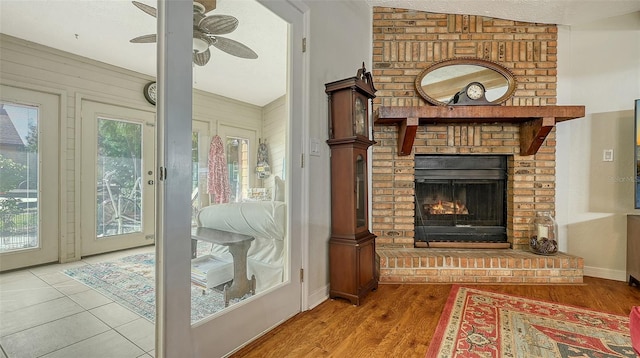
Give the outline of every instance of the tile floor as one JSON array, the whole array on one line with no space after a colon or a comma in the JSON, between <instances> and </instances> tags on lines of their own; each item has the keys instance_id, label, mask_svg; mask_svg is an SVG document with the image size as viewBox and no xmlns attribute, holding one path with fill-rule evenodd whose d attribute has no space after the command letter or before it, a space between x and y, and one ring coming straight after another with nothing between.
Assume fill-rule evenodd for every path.
<instances>
[{"instance_id":1,"label":"tile floor","mask_svg":"<svg viewBox=\"0 0 640 358\"><path fill-rule=\"evenodd\" d=\"M139 253L153 251L153 246L90 257L74 263L48 265L0 274L0 358L36 357L91 358L105 357L112 358L121 358L154 357L155 333L154 324L61 272L65 269Z\"/></svg>"}]
</instances>

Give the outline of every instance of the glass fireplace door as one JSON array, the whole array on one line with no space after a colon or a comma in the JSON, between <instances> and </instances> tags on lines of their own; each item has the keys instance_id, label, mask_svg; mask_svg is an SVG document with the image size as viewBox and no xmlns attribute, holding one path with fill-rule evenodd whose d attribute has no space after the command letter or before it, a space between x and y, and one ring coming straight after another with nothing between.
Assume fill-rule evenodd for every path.
<instances>
[{"instance_id":1,"label":"glass fireplace door","mask_svg":"<svg viewBox=\"0 0 640 358\"><path fill-rule=\"evenodd\" d=\"M466 226L470 225L493 226L503 225L504 219L504 200L500 193L504 191L503 184L499 181L449 180L435 180L416 184L417 210L419 214L416 220L427 226Z\"/></svg>"}]
</instances>

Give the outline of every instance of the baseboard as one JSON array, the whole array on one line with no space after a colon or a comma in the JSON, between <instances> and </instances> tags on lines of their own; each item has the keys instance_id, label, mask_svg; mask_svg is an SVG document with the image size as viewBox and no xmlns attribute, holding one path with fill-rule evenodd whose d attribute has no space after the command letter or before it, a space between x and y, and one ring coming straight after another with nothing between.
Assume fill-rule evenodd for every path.
<instances>
[{"instance_id":1,"label":"baseboard","mask_svg":"<svg viewBox=\"0 0 640 358\"><path fill-rule=\"evenodd\" d=\"M619 281L624 281L626 282L628 278L625 271L608 269L606 268L593 267L589 266L584 266L584 276L588 276Z\"/></svg>"},{"instance_id":2,"label":"baseboard","mask_svg":"<svg viewBox=\"0 0 640 358\"><path fill-rule=\"evenodd\" d=\"M315 307L329 298L329 285L325 285L325 286L320 288L309 294L308 301L307 300L308 304L307 310L309 310Z\"/></svg>"}]
</instances>

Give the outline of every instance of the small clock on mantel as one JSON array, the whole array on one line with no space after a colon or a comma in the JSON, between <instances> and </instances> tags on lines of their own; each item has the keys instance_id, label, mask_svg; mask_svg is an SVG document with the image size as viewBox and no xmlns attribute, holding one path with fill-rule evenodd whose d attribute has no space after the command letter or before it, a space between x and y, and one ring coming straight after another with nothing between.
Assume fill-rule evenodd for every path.
<instances>
[{"instance_id":1,"label":"small clock on mantel","mask_svg":"<svg viewBox=\"0 0 640 358\"><path fill-rule=\"evenodd\" d=\"M483 84L479 82L471 82L465 86L462 90L455 94L449 102L448 105L497 105L487 100L486 95L486 90Z\"/></svg>"},{"instance_id":2,"label":"small clock on mantel","mask_svg":"<svg viewBox=\"0 0 640 358\"><path fill-rule=\"evenodd\" d=\"M369 139L369 101L374 98L376 92L371 74L367 72L364 66L358 70L356 76L325 84L325 91L328 95L329 103L329 138L327 142L331 151L331 236L329 242L330 298L346 298L355 305L359 305L361 300L368 292L377 288L378 276L375 264L375 235L369 231L368 218L368 198L367 149L376 142Z\"/></svg>"}]
</instances>

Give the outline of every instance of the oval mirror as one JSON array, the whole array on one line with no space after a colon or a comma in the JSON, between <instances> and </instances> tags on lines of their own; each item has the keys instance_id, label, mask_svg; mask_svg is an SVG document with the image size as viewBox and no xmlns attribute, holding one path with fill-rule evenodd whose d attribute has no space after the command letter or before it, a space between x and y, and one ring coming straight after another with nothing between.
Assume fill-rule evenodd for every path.
<instances>
[{"instance_id":1,"label":"oval mirror","mask_svg":"<svg viewBox=\"0 0 640 358\"><path fill-rule=\"evenodd\" d=\"M415 85L418 92L425 100L432 104L444 106L461 90L471 82L479 82L483 84L486 90L486 99L493 104L498 104L507 100L513 95L516 85L514 75L506 68L495 62L476 58L458 58L437 62L420 73L416 78Z\"/></svg>"}]
</instances>

